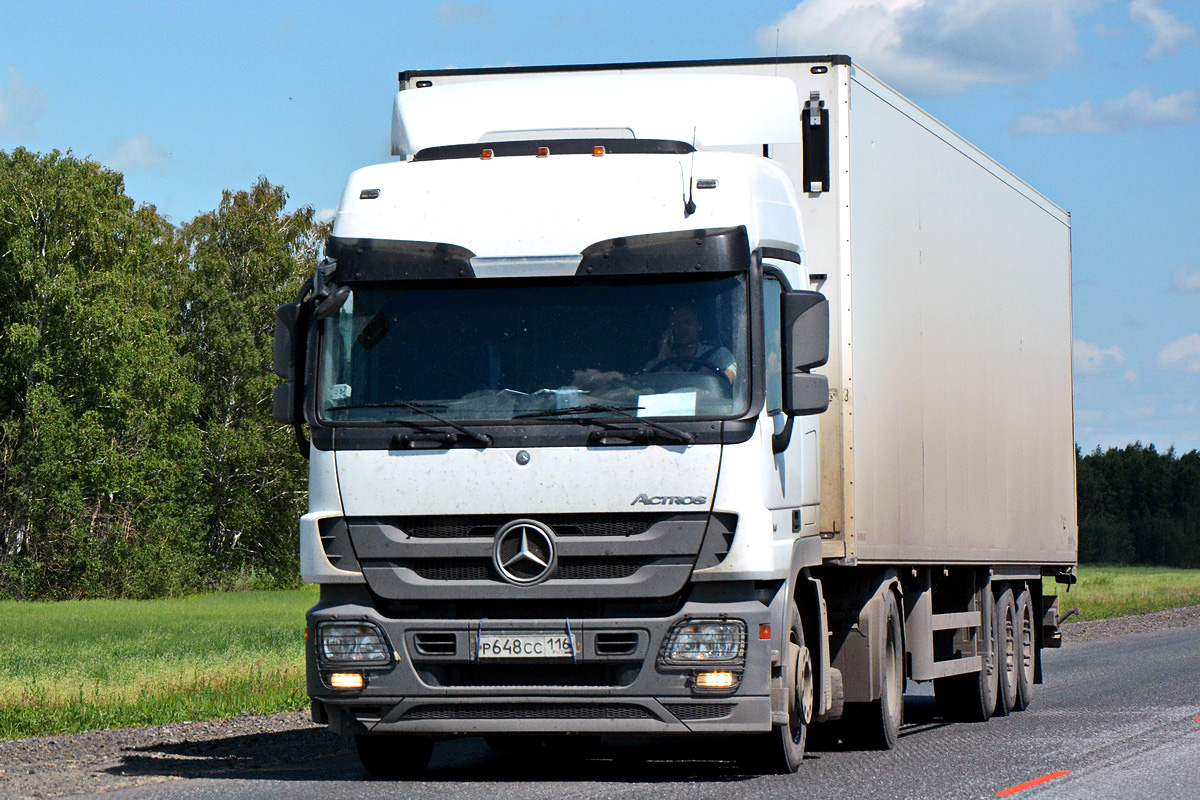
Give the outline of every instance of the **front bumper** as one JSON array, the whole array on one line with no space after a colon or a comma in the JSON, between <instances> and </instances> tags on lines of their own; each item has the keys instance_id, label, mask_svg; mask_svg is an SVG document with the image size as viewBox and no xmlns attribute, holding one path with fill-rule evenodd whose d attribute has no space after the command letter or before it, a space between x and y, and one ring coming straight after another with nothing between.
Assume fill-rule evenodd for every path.
<instances>
[{"instance_id":1,"label":"front bumper","mask_svg":"<svg viewBox=\"0 0 1200 800\"><path fill-rule=\"evenodd\" d=\"M320 604L308 613L309 631L325 620L371 620L385 632L395 656L387 667L356 669L319 663L312 638L308 648L308 691L314 702L314 718L342 734L407 733L450 736L498 733L703 734L766 732L772 726L771 678L778 673L779 656L772 639L758 639L760 623L771 623L771 609L747 589L740 599L686 602L678 612L664 618L542 619L389 619L363 603ZM662 664L659 651L670 630L679 620L722 617L744 620L747 632L744 664L735 670L741 681L732 690L705 690L694 687L694 677L705 669ZM479 659L479 632L564 632L568 626L578 645L575 659ZM367 683L362 689L336 690L327 685L330 672L361 671Z\"/></svg>"}]
</instances>

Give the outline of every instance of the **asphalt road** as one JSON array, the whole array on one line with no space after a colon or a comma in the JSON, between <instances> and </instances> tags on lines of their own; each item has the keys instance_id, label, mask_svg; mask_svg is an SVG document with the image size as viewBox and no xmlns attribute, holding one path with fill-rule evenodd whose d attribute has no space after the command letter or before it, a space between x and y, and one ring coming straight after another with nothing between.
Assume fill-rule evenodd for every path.
<instances>
[{"instance_id":1,"label":"asphalt road","mask_svg":"<svg viewBox=\"0 0 1200 800\"><path fill-rule=\"evenodd\" d=\"M800 773L793 776L752 776L692 744L668 747L648 742L603 744L583 762L566 761L541 750L514 756L492 752L479 738L439 743L424 780L392 782L369 779L342 741L330 735L332 755L283 768L259 764L238 739L215 742L211 751L212 769L205 769L204 756L129 753L117 771L140 785L103 793L105 799L172 798L185 799L315 797L326 799L408 798L502 800L538 800L542 798L612 798L617 799L716 798L985 798L1045 777L1044 782L1008 796L1070 798L1197 798L1200 788L1200 626L1074 644L1046 654L1046 679L1029 710L982 724L947 724L938 719L930 692L912 684L906 700L906 721L898 748L889 752L859 752L836 749L811 751Z\"/></svg>"}]
</instances>

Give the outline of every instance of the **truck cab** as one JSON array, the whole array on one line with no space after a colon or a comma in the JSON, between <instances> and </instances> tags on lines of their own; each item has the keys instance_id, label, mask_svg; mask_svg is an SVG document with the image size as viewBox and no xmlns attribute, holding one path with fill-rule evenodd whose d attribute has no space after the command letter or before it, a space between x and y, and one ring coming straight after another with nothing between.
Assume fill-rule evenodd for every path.
<instances>
[{"instance_id":1,"label":"truck cab","mask_svg":"<svg viewBox=\"0 0 1200 800\"><path fill-rule=\"evenodd\" d=\"M828 405L828 381L810 370L824 362L828 344L828 305L809 285L795 190L783 169L760 155L698 148L705 145L754 145L766 136L799 138L795 95L789 81L741 78L755 104L773 96L793 130L755 106L740 127L696 117L669 120L677 139L638 136L661 125L661 111L639 119L656 97L695 94L697 79L618 81L625 102L605 126L558 117L554 131L439 131L403 160L353 172L339 204L325 262L301 301L282 309L281 371L293 378L276 397L280 418L310 425L311 501L300 527L304 578L321 584L321 601L309 614L309 688L317 717L345 734L750 733L788 727L787 697L808 697L788 736L811 719L815 669L805 648L800 691L794 689L800 649L789 618L800 569L819 563L816 415ZM397 117L401 140L425 136L417 121L443 118L430 88L410 110L402 92ZM550 81L540 86L487 86L485 97L552 93L572 84ZM445 102L474 109L480 103L458 90ZM787 673L793 691L773 692Z\"/></svg>"}]
</instances>

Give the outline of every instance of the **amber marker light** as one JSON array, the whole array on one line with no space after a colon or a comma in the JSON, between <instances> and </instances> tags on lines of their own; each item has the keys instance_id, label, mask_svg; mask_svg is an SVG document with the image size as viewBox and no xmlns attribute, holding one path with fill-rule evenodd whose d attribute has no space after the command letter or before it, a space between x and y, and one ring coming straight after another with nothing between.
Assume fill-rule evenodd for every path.
<instances>
[{"instance_id":1,"label":"amber marker light","mask_svg":"<svg viewBox=\"0 0 1200 800\"><path fill-rule=\"evenodd\" d=\"M759 640L769 640L772 636L771 625L768 623L762 623L759 627Z\"/></svg>"},{"instance_id":2,"label":"amber marker light","mask_svg":"<svg viewBox=\"0 0 1200 800\"><path fill-rule=\"evenodd\" d=\"M697 675L695 681L695 687L705 689L725 689L732 688L735 684L736 680L735 675L732 671L714 671L710 672L704 672Z\"/></svg>"},{"instance_id":3,"label":"amber marker light","mask_svg":"<svg viewBox=\"0 0 1200 800\"><path fill-rule=\"evenodd\" d=\"M363 675L356 673L332 673L329 680L330 686L337 689L358 689L363 688L365 684Z\"/></svg>"},{"instance_id":4,"label":"amber marker light","mask_svg":"<svg viewBox=\"0 0 1200 800\"><path fill-rule=\"evenodd\" d=\"M549 147L545 146L538 146L536 153L537 157L541 158L548 157L550 153Z\"/></svg>"},{"instance_id":5,"label":"amber marker light","mask_svg":"<svg viewBox=\"0 0 1200 800\"><path fill-rule=\"evenodd\" d=\"M606 151L604 146L598 145L599 146L594 146L592 156L604 156Z\"/></svg>"},{"instance_id":6,"label":"amber marker light","mask_svg":"<svg viewBox=\"0 0 1200 800\"><path fill-rule=\"evenodd\" d=\"M494 151L491 149L483 149L481 153L481 160L488 160L494 158Z\"/></svg>"}]
</instances>

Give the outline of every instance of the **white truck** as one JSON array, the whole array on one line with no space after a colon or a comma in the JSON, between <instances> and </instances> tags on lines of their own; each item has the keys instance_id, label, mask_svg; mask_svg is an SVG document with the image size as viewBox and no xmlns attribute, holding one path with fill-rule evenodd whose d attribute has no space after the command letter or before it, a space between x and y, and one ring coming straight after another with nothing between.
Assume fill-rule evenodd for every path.
<instances>
[{"instance_id":1,"label":"white truck","mask_svg":"<svg viewBox=\"0 0 1200 800\"><path fill-rule=\"evenodd\" d=\"M1077 551L1072 422L1070 224L1066 213L844 56L779 59L403 72L394 105L394 161L354 171L340 200L325 260L296 301L277 310L275 418L293 425L310 462L310 511L299 520L303 579L320 585L320 600L308 614L307 676L314 720L354 739L364 767L382 775L423 770L435 739L484 735L492 745L533 747L603 735L717 736L755 771L795 772L813 724L859 747L895 746L907 681L930 682L946 716L978 721L1026 707L1041 676L1041 648L1060 644L1056 597L1042 593L1043 577L1073 582Z\"/></svg>"}]
</instances>

